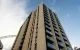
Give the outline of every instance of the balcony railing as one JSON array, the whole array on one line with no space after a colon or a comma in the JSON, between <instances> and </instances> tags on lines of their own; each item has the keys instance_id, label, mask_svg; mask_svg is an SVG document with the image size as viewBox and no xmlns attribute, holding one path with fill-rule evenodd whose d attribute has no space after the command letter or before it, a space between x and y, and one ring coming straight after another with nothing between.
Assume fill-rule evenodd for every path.
<instances>
[{"instance_id":1,"label":"balcony railing","mask_svg":"<svg viewBox=\"0 0 80 50\"><path fill-rule=\"evenodd\" d=\"M61 42L61 37L56 36L56 38L60 40Z\"/></svg>"},{"instance_id":2,"label":"balcony railing","mask_svg":"<svg viewBox=\"0 0 80 50\"><path fill-rule=\"evenodd\" d=\"M67 47L67 50L73 50L69 47Z\"/></svg>"},{"instance_id":3,"label":"balcony railing","mask_svg":"<svg viewBox=\"0 0 80 50\"><path fill-rule=\"evenodd\" d=\"M49 21L45 19L45 23L47 24L51 23Z\"/></svg>"},{"instance_id":4,"label":"balcony railing","mask_svg":"<svg viewBox=\"0 0 80 50\"><path fill-rule=\"evenodd\" d=\"M47 43L47 46L52 49L55 50L56 48L53 44Z\"/></svg>"},{"instance_id":5,"label":"balcony railing","mask_svg":"<svg viewBox=\"0 0 80 50\"><path fill-rule=\"evenodd\" d=\"M51 31L46 30L46 32L52 35L53 35Z\"/></svg>"},{"instance_id":6,"label":"balcony railing","mask_svg":"<svg viewBox=\"0 0 80 50\"><path fill-rule=\"evenodd\" d=\"M56 32L58 32L58 30L56 29L53 30Z\"/></svg>"},{"instance_id":7,"label":"balcony railing","mask_svg":"<svg viewBox=\"0 0 80 50\"><path fill-rule=\"evenodd\" d=\"M64 47L62 42L58 42L58 45L62 47Z\"/></svg>"},{"instance_id":8,"label":"balcony railing","mask_svg":"<svg viewBox=\"0 0 80 50\"><path fill-rule=\"evenodd\" d=\"M51 29L52 28L48 25L46 25L44 26Z\"/></svg>"},{"instance_id":9,"label":"balcony railing","mask_svg":"<svg viewBox=\"0 0 80 50\"><path fill-rule=\"evenodd\" d=\"M66 41L64 42L68 45L70 44Z\"/></svg>"},{"instance_id":10,"label":"balcony railing","mask_svg":"<svg viewBox=\"0 0 80 50\"><path fill-rule=\"evenodd\" d=\"M61 33L63 34L61 35L65 37L66 36L65 33Z\"/></svg>"},{"instance_id":11,"label":"balcony railing","mask_svg":"<svg viewBox=\"0 0 80 50\"><path fill-rule=\"evenodd\" d=\"M66 41L69 40L65 37L62 38Z\"/></svg>"},{"instance_id":12,"label":"balcony railing","mask_svg":"<svg viewBox=\"0 0 80 50\"><path fill-rule=\"evenodd\" d=\"M60 37L60 36L56 31L55 34L56 36Z\"/></svg>"},{"instance_id":13,"label":"balcony railing","mask_svg":"<svg viewBox=\"0 0 80 50\"><path fill-rule=\"evenodd\" d=\"M51 29L46 27L45 29L50 32L51 32Z\"/></svg>"},{"instance_id":14,"label":"balcony railing","mask_svg":"<svg viewBox=\"0 0 80 50\"><path fill-rule=\"evenodd\" d=\"M52 41L53 41L52 37L49 37L47 34L47 39L51 40Z\"/></svg>"}]
</instances>

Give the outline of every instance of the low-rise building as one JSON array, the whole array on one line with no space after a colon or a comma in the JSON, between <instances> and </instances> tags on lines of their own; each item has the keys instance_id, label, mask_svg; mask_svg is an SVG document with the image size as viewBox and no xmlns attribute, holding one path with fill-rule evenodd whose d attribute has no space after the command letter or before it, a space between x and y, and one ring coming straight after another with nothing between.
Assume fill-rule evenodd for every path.
<instances>
[{"instance_id":1,"label":"low-rise building","mask_svg":"<svg viewBox=\"0 0 80 50\"><path fill-rule=\"evenodd\" d=\"M1 40L0 41L0 50L2 50L3 46Z\"/></svg>"}]
</instances>

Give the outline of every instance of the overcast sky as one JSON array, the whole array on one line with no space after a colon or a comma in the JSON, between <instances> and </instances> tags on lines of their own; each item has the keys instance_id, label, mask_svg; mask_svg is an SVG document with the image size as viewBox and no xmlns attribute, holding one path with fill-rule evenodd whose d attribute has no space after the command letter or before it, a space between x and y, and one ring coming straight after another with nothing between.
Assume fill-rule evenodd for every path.
<instances>
[{"instance_id":1,"label":"overcast sky","mask_svg":"<svg viewBox=\"0 0 80 50\"><path fill-rule=\"evenodd\" d=\"M10 35L17 35L18 32L20 27L27 17L31 11L33 11L38 5L39 2L40 4L40 0L0 0L0 38L1 36ZM60 20L62 25L63 25L63 27L67 35L70 42L73 47L75 46L80 47L80 36L79 38L80 34L80 0L45 0L44 2L52 11L56 12L56 13ZM1 40L4 46L4 49L2 50L10 50L10 48L11 48L14 41L15 37L11 38L6 38Z\"/></svg>"}]
</instances>

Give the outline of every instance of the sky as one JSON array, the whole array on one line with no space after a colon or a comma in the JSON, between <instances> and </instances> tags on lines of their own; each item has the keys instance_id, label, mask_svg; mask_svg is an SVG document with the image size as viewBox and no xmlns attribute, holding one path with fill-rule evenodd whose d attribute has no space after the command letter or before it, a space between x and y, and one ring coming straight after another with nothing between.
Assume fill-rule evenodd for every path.
<instances>
[{"instance_id":1,"label":"sky","mask_svg":"<svg viewBox=\"0 0 80 50\"><path fill-rule=\"evenodd\" d=\"M0 0L0 37L8 35L17 35L18 32L20 27L23 23L30 13L31 11L35 10L37 6L38 6L41 1L42 0ZM44 2L47 6L48 7L54 12L56 13L63 27L70 42L73 48L76 47L80 47L80 0L44 0ZM4 46L3 50L10 50L14 42L15 38L16 37L11 37L13 38L9 38L1 39L1 40Z\"/></svg>"}]
</instances>

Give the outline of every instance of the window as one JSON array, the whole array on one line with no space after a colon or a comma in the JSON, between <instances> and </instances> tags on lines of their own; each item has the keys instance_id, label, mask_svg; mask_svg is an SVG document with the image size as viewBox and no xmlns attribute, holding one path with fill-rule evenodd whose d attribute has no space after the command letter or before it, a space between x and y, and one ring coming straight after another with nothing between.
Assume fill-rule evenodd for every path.
<instances>
[{"instance_id":1,"label":"window","mask_svg":"<svg viewBox=\"0 0 80 50\"><path fill-rule=\"evenodd\" d=\"M54 29L55 32L58 32L58 30Z\"/></svg>"}]
</instances>

